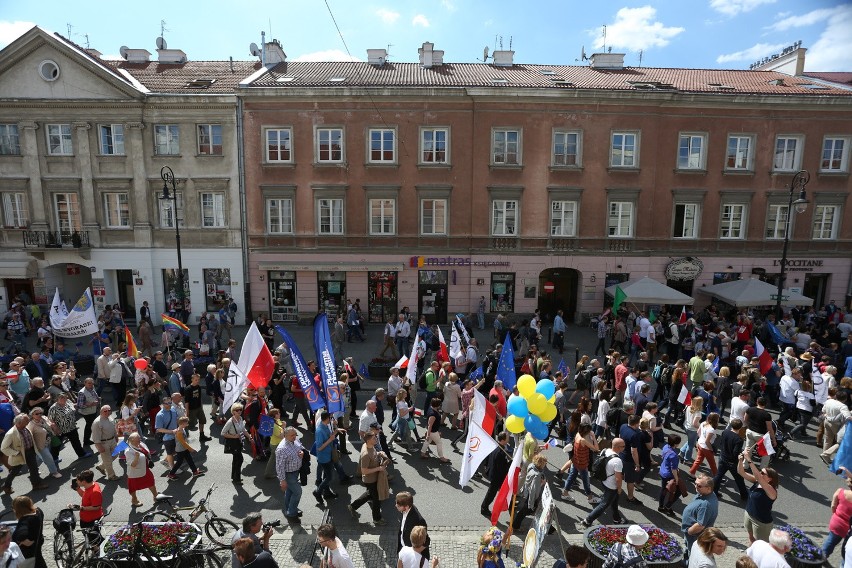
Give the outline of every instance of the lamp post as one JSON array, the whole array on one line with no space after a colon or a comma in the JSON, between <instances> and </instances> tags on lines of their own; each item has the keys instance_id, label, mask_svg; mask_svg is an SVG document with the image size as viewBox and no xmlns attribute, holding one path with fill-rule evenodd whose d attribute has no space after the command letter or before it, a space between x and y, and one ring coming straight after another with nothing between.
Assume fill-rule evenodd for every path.
<instances>
[{"instance_id":1,"label":"lamp post","mask_svg":"<svg viewBox=\"0 0 852 568\"><path fill-rule=\"evenodd\" d=\"M177 303L182 322L185 309L184 294L184 284L182 264L181 245L177 205L177 198L176 183L173 171L168 165L161 168L161 177L164 183L163 188L163 192L159 199L173 201L173 221L176 233L176 245L178 266L177 279ZM171 186L171 194L168 187Z\"/></svg>"},{"instance_id":2,"label":"lamp post","mask_svg":"<svg viewBox=\"0 0 852 568\"><path fill-rule=\"evenodd\" d=\"M790 225L793 214L794 206L796 213L801 214L807 209L808 202L806 198L806 186L810 178L808 171L804 170L800 170L794 175L789 188L789 199L785 229L783 246L775 309L776 319L780 320L783 315L781 304L786 275L786 264L790 233ZM798 198L794 201L794 194L797 187L799 190Z\"/></svg>"}]
</instances>

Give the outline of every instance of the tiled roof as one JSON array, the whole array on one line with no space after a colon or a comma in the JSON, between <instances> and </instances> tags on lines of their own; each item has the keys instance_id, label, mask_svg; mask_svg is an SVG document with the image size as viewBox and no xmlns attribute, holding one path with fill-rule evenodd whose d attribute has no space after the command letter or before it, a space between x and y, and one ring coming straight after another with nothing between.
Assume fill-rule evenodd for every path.
<instances>
[{"instance_id":1,"label":"tiled roof","mask_svg":"<svg viewBox=\"0 0 852 568\"><path fill-rule=\"evenodd\" d=\"M802 76L809 77L841 84L852 85L852 72L804 72Z\"/></svg>"},{"instance_id":2,"label":"tiled roof","mask_svg":"<svg viewBox=\"0 0 852 568\"><path fill-rule=\"evenodd\" d=\"M142 63L129 63L125 61L104 61L115 69L122 69L128 72L153 93L210 94L234 93L240 81L249 76L260 68L260 61L190 61L181 64L161 63L154 61ZM208 83L205 79L212 79L213 83ZM195 81L195 87L188 86Z\"/></svg>"},{"instance_id":3,"label":"tiled roof","mask_svg":"<svg viewBox=\"0 0 852 568\"><path fill-rule=\"evenodd\" d=\"M430 68L414 63L399 63L389 62L377 67L364 62L287 62L280 64L251 83L250 87L335 87L358 86L391 87L500 87L530 88L671 91L694 93L711 93L787 95L831 95L852 96L852 92L837 88L817 88L802 86L810 83L807 79L770 71L652 68L594 69L588 66L538 65L517 64L510 67L497 67L491 64L473 63L448 63ZM344 78L333 82L332 78Z\"/></svg>"},{"instance_id":4,"label":"tiled roof","mask_svg":"<svg viewBox=\"0 0 852 568\"><path fill-rule=\"evenodd\" d=\"M128 83L127 78L118 73L114 67L109 65L109 62L98 57L97 57L78 44L58 33L54 33L53 35L76 51L81 56L93 62L103 69L123 82ZM41 30L45 33L49 33L44 30Z\"/></svg>"}]
</instances>

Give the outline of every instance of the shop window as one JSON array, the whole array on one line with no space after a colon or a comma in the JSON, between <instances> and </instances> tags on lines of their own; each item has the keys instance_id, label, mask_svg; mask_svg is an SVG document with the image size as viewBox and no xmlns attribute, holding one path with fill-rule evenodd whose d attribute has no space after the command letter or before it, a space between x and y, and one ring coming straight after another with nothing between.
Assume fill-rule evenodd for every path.
<instances>
[{"instance_id":1,"label":"shop window","mask_svg":"<svg viewBox=\"0 0 852 568\"><path fill-rule=\"evenodd\" d=\"M220 308L225 305L227 299L231 297L231 277L229 268L220 268L218 269L203 269L203 273L205 286L205 310L210 313L217 314Z\"/></svg>"},{"instance_id":2,"label":"shop window","mask_svg":"<svg viewBox=\"0 0 852 568\"><path fill-rule=\"evenodd\" d=\"M398 312L398 290L397 285L398 273L394 271L370 271L368 275L369 284L368 295L369 323L385 323L391 316L395 319Z\"/></svg>"},{"instance_id":3,"label":"shop window","mask_svg":"<svg viewBox=\"0 0 852 568\"><path fill-rule=\"evenodd\" d=\"M514 309L515 273L492 273L491 278L491 312L497 312L512 313Z\"/></svg>"},{"instance_id":4,"label":"shop window","mask_svg":"<svg viewBox=\"0 0 852 568\"><path fill-rule=\"evenodd\" d=\"M346 287L345 272L317 272L318 286L319 311L326 313L330 322L334 322L339 314L345 316Z\"/></svg>"},{"instance_id":5,"label":"shop window","mask_svg":"<svg viewBox=\"0 0 852 568\"><path fill-rule=\"evenodd\" d=\"M293 322L298 321L298 311L297 298L296 275L295 271L270 271L268 274L270 306L270 317L273 322Z\"/></svg>"}]
</instances>

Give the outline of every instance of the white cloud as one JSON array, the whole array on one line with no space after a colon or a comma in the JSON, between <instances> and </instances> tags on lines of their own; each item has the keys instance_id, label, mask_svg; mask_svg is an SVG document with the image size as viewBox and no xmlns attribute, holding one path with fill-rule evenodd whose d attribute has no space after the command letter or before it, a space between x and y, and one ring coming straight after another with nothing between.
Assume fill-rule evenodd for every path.
<instances>
[{"instance_id":1,"label":"white cloud","mask_svg":"<svg viewBox=\"0 0 852 568\"><path fill-rule=\"evenodd\" d=\"M338 49L332 49L308 53L300 55L292 59L292 61L299 62L310 62L345 61L360 61L362 60L350 55L343 51Z\"/></svg>"},{"instance_id":2,"label":"white cloud","mask_svg":"<svg viewBox=\"0 0 852 568\"><path fill-rule=\"evenodd\" d=\"M488 19L483 23L484 27L490 27L493 25L494 21L493 19Z\"/></svg>"},{"instance_id":3,"label":"white cloud","mask_svg":"<svg viewBox=\"0 0 852 568\"><path fill-rule=\"evenodd\" d=\"M110 61L124 61L124 58L119 54L105 54L100 56L100 59Z\"/></svg>"},{"instance_id":4,"label":"white cloud","mask_svg":"<svg viewBox=\"0 0 852 568\"><path fill-rule=\"evenodd\" d=\"M749 48L738 52L720 55L716 59L716 63L723 63L741 61L747 61L752 62L774 53L780 52L787 44L773 44L759 43Z\"/></svg>"},{"instance_id":5,"label":"white cloud","mask_svg":"<svg viewBox=\"0 0 852 568\"><path fill-rule=\"evenodd\" d=\"M820 9L812 11L800 16L787 16L766 28L772 31L786 31L790 29L809 26L825 20L831 17L837 12L846 7L840 6L833 9Z\"/></svg>"},{"instance_id":6,"label":"white cloud","mask_svg":"<svg viewBox=\"0 0 852 568\"><path fill-rule=\"evenodd\" d=\"M399 19L400 13L384 8L378 8L375 13L380 19L384 24L392 25Z\"/></svg>"},{"instance_id":7,"label":"white cloud","mask_svg":"<svg viewBox=\"0 0 852 568\"><path fill-rule=\"evenodd\" d=\"M845 5L836 7L829 20L826 27L816 42L811 46L806 55L806 68L810 71L848 71L850 67L849 55L852 51L852 36L849 32L852 27L852 5Z\"/></svg>"},{"instance_id":8,"label":"white cloud","mask_svg":"<svg viewBox=\"0 0 852 568\"><path fill-rule=\"evenodd\" d=\"M741 13L745 13L753 10L764 4L771 4L776 2L776 0L710 0L710 7L723 14L730 16L735 16Z\"/></svg>"},{"instance_id":9,"label":"white cloud","mask_svg":"<svg viewBox=\"0 0 852 568\"><path fill-rule=\"evenodd\" d=\"M617 13L614 22L607 25L606 45L616 48L625 48L631 50L646 49L650 47L662 47L667 45L670 39L685 31L683 27L667 27L659 21L654 21L656 17L656 9L651 6L646 6L638 8L622 8ZM604 44L600 29L588 32L594 40L594 48L602 48Z\"/></svg>"},{"instance_id":10,"label":"white cloud","mask_svg":"<svg viewBox=\"0 0 852 568\"><path fill-rule=\"evenodd\" d=\"M421 26L425 28L430 26L428 19L422 14L417 14L412 20L412 26Z\"/></svg>"},{"instance_id":11,"label":"white cloud","mask_svg":"<svg viewBox=\"0 0 852 568\"><path fill-rule=\"evenodd\" d=\"M441 0L441 4L444 8L446 10L451 13L455 12L457 9L457 5L456 7L455 3L450 0Z\"/></svg>"},{"instance_id":12,"label":"white cloud","mask_svg":"<svg viewBox=\"0 0 852 568\"><path fill-rule=\"evenodd\" d=\"M26 21L14 21L0 20L0 48L4 48L37 24Z\"/></svg>"}]
</instances>

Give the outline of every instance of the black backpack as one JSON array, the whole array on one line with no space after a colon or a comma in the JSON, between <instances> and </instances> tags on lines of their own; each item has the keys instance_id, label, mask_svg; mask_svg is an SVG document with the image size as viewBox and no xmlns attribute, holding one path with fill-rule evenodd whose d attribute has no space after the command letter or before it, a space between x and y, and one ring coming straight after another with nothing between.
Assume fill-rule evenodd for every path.
<instances>
[{"instance_id":1,"label":"black backpack","mask_svg":"<svg viewBox=\"0 0 852 568\"><path fill-rule=\"evenodd\" d=\"M608 464L617 454L606 455L606 450L602 450L597 456L590 467L590 471L593 478L601 482L603 482L609 477L606 472L606 468Z\"/></svg>"},{"instance_id":2,"label":"black backpack","mask_svg":"<svg viewBox=\"0 0 852 568\"><path fill-rule=\"evenodd\" d=\"M417 383L419 389L426 389L428 384L427 382L426 375L426 371L419 376Z\"/></svg>"},{"instance_id":3,"label":"black backpack","mask_svg":"<svg viewBox=\"0 0 852 568\"><path fill-rule=\"evenodd\" d=\"M610 409L607 413L606 418L606 423L610 430L615 431L618 427L621 414L622 410L620 407L615 407Z\"/></svg>"},{"instance_id":4,"label":"black backpack","mask_svg":"<svg viewBox=\"0 0 852 568\"><path fill-rule=\"evenodd\" d=\"M672 338L673 337L672 326L674 324L668 323L664 328L664 336L667 340Z\"/></svg>"}]
</instances>

